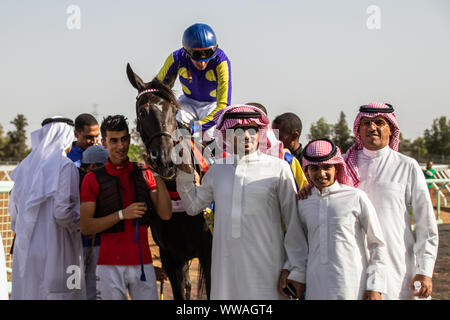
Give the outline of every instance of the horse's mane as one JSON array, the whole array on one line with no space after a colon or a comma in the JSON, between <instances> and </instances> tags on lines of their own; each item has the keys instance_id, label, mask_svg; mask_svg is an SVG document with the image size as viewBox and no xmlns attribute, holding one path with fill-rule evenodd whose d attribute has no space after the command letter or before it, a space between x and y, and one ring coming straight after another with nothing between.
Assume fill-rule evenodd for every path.
<instances>
[{"instance_id":1,"label":"horse's mane","mask_svg":"<svg viewBox=\"0 0 450 320\"><path fill-rule=\"evenodd\" d=\"M176 97L171 89L165 84L161 81L159 80L155 77L151 82L147 83L147 89L157 89L158 91L153 93L156 95L164 99L169 101L179 109L179 105Z\"/></svg>"}]
</instances>

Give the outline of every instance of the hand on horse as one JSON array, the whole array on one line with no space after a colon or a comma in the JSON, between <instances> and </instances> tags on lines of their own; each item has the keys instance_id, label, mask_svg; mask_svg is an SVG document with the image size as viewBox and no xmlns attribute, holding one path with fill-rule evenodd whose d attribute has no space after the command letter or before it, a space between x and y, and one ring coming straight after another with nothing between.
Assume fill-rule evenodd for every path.
<instances>
[{"instance_id":1,"label":"hand on horse","mask_svg":"<svg viewBox=\"0 0 450 320\"><path fill-rule=\"evenodd\" d=\"M145 203L143 202L137 202L133 203L123 210L123 216L125 220L130 219L136 219L141 218L144 214L147 208Z\"/></svg>"},{"instance_id":2,"label":"hand on horse","mask_svg":"<svg viewBox=\"0 0 450 320\"><path fill-rule=\"evenodd\" d=\"M188 165L183 163L183 164L177 166L177 168L181 170L186 173L193 175L193 180L195 185L200 185L200 180L201 182L200 176L197 171L195 171L192 165Z\"/></svg>"}]
</instances>

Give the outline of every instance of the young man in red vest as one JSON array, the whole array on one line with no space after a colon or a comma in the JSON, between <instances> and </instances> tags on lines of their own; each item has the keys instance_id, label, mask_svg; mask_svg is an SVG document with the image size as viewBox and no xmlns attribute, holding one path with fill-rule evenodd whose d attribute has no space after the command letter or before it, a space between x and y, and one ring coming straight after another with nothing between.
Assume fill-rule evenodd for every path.
<instances>
[{"instance_id":1,"label":"young man in red vest","mask_svg":"<svg viewBox=\"0 0 450 320\"><path fill-rule=\"evenodd\" d=\"M104 300L114 300L127 299L127 289L132 299L157 299L156 280L149 245L147 228L152 210L156 211L161 219L166 220L171 219L172 211L170 198L164 183L159 176L155 178L149 169L140 167L136 163L130 162L127 156L130 142L130 135L125 116L117 115L105 118L101 125L102 143L109 152L109 158L105 167L96 169L85 176L81 189L81 232L86 235L101 233L101 241L96 273L97 277L97 298Z\"/></svg>"}]
</instances>

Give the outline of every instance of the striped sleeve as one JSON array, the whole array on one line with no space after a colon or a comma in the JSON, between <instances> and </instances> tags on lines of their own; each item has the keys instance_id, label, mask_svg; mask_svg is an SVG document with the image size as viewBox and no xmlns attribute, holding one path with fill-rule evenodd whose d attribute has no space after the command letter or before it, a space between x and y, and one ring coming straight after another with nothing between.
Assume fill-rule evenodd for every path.
<instances>
[{"instance_id":1,"label":"striped sleeve","mask_svg":"<svg viewBox=\"0 0 450 320\"><path fill-rule=\"evenodd\" d=\"M214 115L219 111L227 106L231 104L231 70L230 65L228 60L224 60L216 67L216 71L218 79L217 92L217 106L208 116L204 118L199 121L202 125L202 131L207 129L215 124L213 120Z\"/></svg>"},{"instance_id":2,"label":"striped sleeve","mask_svg":"<svg viewBox=\"0 0 450 320\"><path fill-rule=\"evenodd\" d=\"M174 57L172 52L166 59L164 64L157 75L157 79L164 82L167 82L167 79L174 73L172 72L177 72L174 61L175 63Z\"/></svg>"}]
</instances>

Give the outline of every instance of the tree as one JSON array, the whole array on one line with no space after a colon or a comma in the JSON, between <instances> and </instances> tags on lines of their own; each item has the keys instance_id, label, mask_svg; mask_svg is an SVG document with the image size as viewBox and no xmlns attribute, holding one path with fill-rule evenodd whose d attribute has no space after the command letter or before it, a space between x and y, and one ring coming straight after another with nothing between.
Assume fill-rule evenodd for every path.
<instances>
[{"instance_id":1,"label":"tree","mask_svg":"<svg viewBox=\"0 0 450 320\"><path fill-rule=\"evenodd\" d=\"M446 116L442 116L438 119L434 119L431 130L426 129L424 133L425 146L430 154L443 155L450 155L450 118L447 122Z\"/></svg>"},{"instance_id":2,"label":"tree","mask_svg":"<svg viewBox=\"0 0 450 320\"><path fill-rule=\"evenodd\" d=\"M139 134L137 130L137 119L135 119L133 123L134 123L134 127L132 128L130 133L132 142L130 145L128 155L130 161L143 161L143 159L142 155L146 153L146 149Z\"/></svg>"},{"instance_id":3,"label":"tree","mask_svg":"<svg viewBox=\"0 0 450 320\"><path fill-rule=\"evenodd\" d=\"M404 138L402 133L400 133L399 142L399 147L398 151L402 153L409 153L411 150L411 141L408 139L406 139Z\"/></svg>"},{"instance_id":4,"label":"tree","mask_svg":"<svg viewBox=\"0 0 450 320\"><path fill-rule=\"evenodd\" d=\"M129 146L128 156L130 160L130 161L137 162L142 162L143 160L142 154L143 155L139 146L132 143Z\"/></svg>"},{"instance_id":5,"label":"tree","mask_svg":"<svg viewBox=\"0 0 450 320\"><path fill-rule=\"evenodd\" d=\"M424 137L417 137L411 144L410 149L413 155L417 155L417 159L421 159L421 157L425 156L429 153L427 148L426 146L426 142Z\"/></svg>"},{"instance_id":6,"label":"tree","mask_svg":"<svg viewBox=\"0 0 450 320\"><path fill-rule=\"evenodd\" d=\"M16 160L21 160L26 157L27 153L26 136L26 132L25 128L28 124L27 120L23 114L18 114L14 120L9 122L14 125L16 129L7 133L8 143L5 147L5 157L10 158Z\"/></svg>"},{"instance_id":7,"label":"tree","mask_svg":"<svg viewBox=\"0 0 450 320\"><path fill-rule=\"evenodd\" d=\"M414 158L418 161L423 161L423 157L427 155L428 151L425 144L425 140L424 137L419 137L415 139L415 140L411 142L411 141L412 140L403 138L403 136L401 132L400 134L400 138L399 149L398 151Z\"/></svg>"},{"instance_id":8,"label":"tree","mask_svg":"<svg viewBox=\"0 0 450 320\"><path fill-rule=\"evenodd\" d=\"M133 144L140 148L141 152L141 153L145 153L146 151L145 145L144 144L137 129L137 119L135 119L133 123L134 123L134 127L132 128L130 133L131 137L131 140Z\"/></svg>"},{"instance_id":9,"label":"tree","mask_svg":"<svg viewBox=\"0 0 450 320\"><path fill-rule=\"evenodd\" d=\"M317 122L312 124L310 129L310 133L308 134L308 138L309 140L313 140L321 138L326 138L330 139L332 135L333 127L333 125L327 123L325 119L322 116Z\"/></svg>"},{"instance_id":10,"label":"tree","mask_svg":"<svg viewBox=\"0 0 450 320\"><path fill-rule=\"evenodd\" d=\"M7 143L7 138L3 136L4 133L3 128L3 127L0 123L0 160L5 158L5 154L6 150L5 150Z\"/></svg>"},{"instance_id":11,"label":"tree","mask_svg":"<svg viewBox=\"0 0 450 320\"><path fill-rule=\"evenodd\" d=\"M333 126L333 141L340 149L342 153L345 153L348 149L356 140L352 135L352 133L347 124L345 113L341 110L340 116L337 123Z\"/></svg>"}]
</instances>

